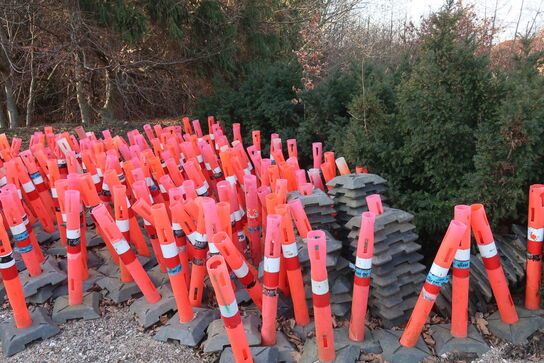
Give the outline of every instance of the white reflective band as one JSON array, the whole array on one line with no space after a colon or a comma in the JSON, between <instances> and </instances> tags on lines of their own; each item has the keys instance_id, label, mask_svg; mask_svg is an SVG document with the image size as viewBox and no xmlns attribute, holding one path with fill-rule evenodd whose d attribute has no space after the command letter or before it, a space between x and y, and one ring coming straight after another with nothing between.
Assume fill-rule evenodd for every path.
<instances>
[{"instance_id":1,"label":"white reflective band","mask_svg":"<svg viewBox=\"0 0 544 363\"><path fill-rule=\"evenodd\" d=\"M236 210L238 211L233 212L234 217L236 221L240 221L242 219L242 215L240 211L241 210Z\"/></svg>"},{"instance_id":2,"label":"white reflective band","mask_svg":"<svg viewBox=\"0 0 544 363\"><path fill-rule=\"evenodd\" d=\"M165 259L166 258L172 258L176 256L177 256L178 252L177 246L176 246L175 242L173 242L169 244L162 244L160 245L162 253Z\"/></svg>"},{"instance_id":3,"label":"white reflective band","mask_svg":"<svg viewBox=\"0 0 544 363\"><path fill-rule=\"evenodd\" d=\"M542 242L544 238L544 228L536 228L528 227L528 232L527 237L528 235L528 240L535 242Z\"/></svg>"},{"instance_id":4,"label":"white reflective band","mask_svg":"<svg viewBox=\"0 0 544 363\"><path fill-rule=\"evenodd\" d=\"M478 243L478 248L482 258L489 258L493 257L497 255L497 251L496 246L494 240L490 243L485 245L479 245Z\"/></svg>"},{"instance_id":5,"label":"white reflective band","mask_svg":"<svg viewBox=\"0 0 544 363\"><path fill-rule=\"evenodd\" d=\"M107 183L105 181L102 185L102 189L105 190L109 191L109 187Z\"/></svg>"},{"instance_id":6,"label":"white reflective band","mask_svg":"<svg viewBox=\"0 0 544 363\"><path fill-rule=\"evenodd\" d=\"M113 246L116 252L120 255L121 255L126 252L130 249L130 247L128 243L125 239L121 239L112 243Z\"/></svg>"},{"instance_id":7,"label":"white reflective band","mask_svg":"<svg viewBox=\"0 0 544 363\"><path fill-rule=\"evenodd\" d=\"M10 229L13 235L17 235L27 231L25 223L23 221L23 223L10 227Z\"/></svg>"},{"instance_id":8,"label":"white reflective band","mask_svg":"<svg viewBox=\"0 0 544 363\"><path fill-rule=\"evenodd\" d=\"M235 175L233 175L225 177L226 180L232 185L236 183L237 179Z\"/></svg>"},{"instance_id":9,"label":"white reflective band","mask_svg":"<svg viewBox=\"0 0 544 363\"><path fill-rule=\"evenodd\" d=\"M241 241L245 240L246 238L244 231L241 230L237 232L238 238Z\"/></svg>"},{"instance_id":10,"label":"white reflective band","mask_svg":"<svg viewBox=\"0 0 544 363\"><path fill-rule=\"evenodd\" d=\"M244 277L249 273L249 269L247 264L243 261L242 260L242 265L237 269L233 269L234 274L239 278L243 278Z\"/></svg>"},{"instance_id":11,"label":"white reflective band","mask_svg":"<svg viewBox=\"0 0 544 363\"><path fill-rule=\"evenodd\" d=\"M242 218L245 214L245 211L240 207L240 209L238 211L240 214Z\"/></svg>"},{"instance_id":12,"label":"white reflective band","mask_svg":"<svg viewBox=\"0 0 544 363\"><path fill-rule=\"evenodd\" d=\"M149 225L147 226L152 225L150 222L145 219L143 219L144 225Z\"/></svg>"},{"instance_id":13,"label":"white reflective band","mask_svg":"<svg viewBox=\"0 0 544 363\"><path fill-rule=\"evenodd\" d=\"M23 199L21 190L19 189L17 189L18 195L20 199Z\"/></svg>"},{"instance_id":14,"label":"white reflective band","mask_svg":"<svg viewBox=\"0 0 544 363\"><path fill-rule=\"evenodd\" d=\"M229 147L228 145L224 145L220 147L220 151L222 152L226 151Z\"/></svg>"},{"instance_id":15,"label":"white reflective band","mask_svg":"<svg viewBox=\"0 0 544 363\"><path fill-rule=\"evenodd\" d=\"M357 268L364 269L370 269L372 265L372 258L362 258L357 256L356 258L355 265Z\"/></svg>"},{"instance_id":16,"label":"white reflective band","mask_svg":"<svg viewBox=\"0 0 544 363\"><path fill-rule=\"evenodd\" d=\"M35 190L36 189L32 181L29 181L29 182L22 184L22 186L25 192L28 193L29 193Z\"/></svg>"},{"instance_id":17,"label":"white reflective band","mask_svg":"<svg viewBox=\"0 0 544 363\"><path fill-rule=\"evenodd\" d=\"M206 169L208 170L212 170L211 165L209 163L205 162L204 164Z\"/></svg>"},{"instance_id":18,"label":"white reflective band","mask_svg":"<svg viewBox=\"0 0 544 363\"><path fill-rule=\"evenodd\" d=\"M282 244L282 248L283 256L286 258L292 258L298 256L298 250L296 242L294 242L290 244Z\"/></svg>"},{"instance_id":19,"label":"white reflective band","mask_svg":"<svg viewBox=\"0 0 544 363\"><path fill-rule=\"evenodd\" d=\"M146 177L145 179L147 187L148 186L152 186L153 184L153 179L152 181L151 177Z\"/></svg>"},{"instance_id":20,"label":"white reflective band","mask_svg":"<svg viewBox=\"0 0 544 363\"><path fill-rule=\"evenodd\" d=\"M433 262L433 263L430 269L430 273L431 273L436 276L440 277L444 277L447 276L449 268L445 268Z\"/></svg>"},{"instance_id":21,"label":"white reflective band","mask_svg":"<svg viewBox=\"0 0 544 363\"><path fill-rule=\"evenodd\" d=\"M213 173L216 174L217 174L221 173L221 169L219 166L217 167L214 169L213 168Z\"/></svg>"},{"instance_id":22,"label":"white reflective band","mask_svg":"<svg viewBox=\"0 0 544 363\"><path fill-rule=\"evenodd\" d=\"M272 273L276 273L280 271L280 259L279 257L275 258L270 258L265 256L264 259L264 271L267 272Z\"/></svg>"},{"instance_id":23,"label":"white reflective band","mask_svg":"<svg viewBox=\"0 0 544 363\"><path fill-rule=\"evenodd\" d=\"M243 170L246 175L250 175L251 174L251 170L248 168L247 168L243 169Z\"/></svg>"},{"instance_id":24,"label":"white reflective band","mask_svg":"<svg viewBox=\"0 0 544 363\"><path fill-rule=\"evenodd\" d=\"M124 232L128 232L130 227L129 220L127 219L125 220L115 220L115 222L117 226L122 233Z\"/></svg>"},{"instance_id":25,"label":"white reflective band","mask_svg":"<svg viewBox=\"0 0 544 363\"><path fill-rule=\"evenodd\" d=\"M197 140L200 142L203 140L202 136L201 138L200 136Z\"/></svg>"},{"instance_id":26,"label":"white reflective band","mask_svg":"<svg viewBox=\"0 0 544 363\"><path fill-rule=\"evenodd\" d=\"M229 318L235 316L238 312L238 306L235 298L232 303L228 305L225 306L219 305L221 315L226 318Z\"/></svg>"},{"instance_id":27,"label":"white reflective band","mask_svg":"<svg viewBox=\"0 0 544 363\"><path fill-rule=\"evenodd\" d=\"M7 177L5 176L1 178L0 179L0 186L4 186L3 185L7 184Z\"/></svg>"},{"instance_id":28,"label":"white reflective band","mask_svg":"<svg viewBox=\"0 0 544 363\"><path fill-rule=\"evenodd\" d=\"M172 223L171 225L173 230L182 230L181 225L177 223Z\"/></svg>"},{"instance_id":29,"label":"white reflective band","mask_svg":"<svg viewBox=\"0 0 544 363\"><path fill-rule=\"evenodd\" d=\"M425 300L431 301L435 301L438 295L437 294L429 293L424 287L422 290L422 295Z\"/></svg>"},{"instance_id":30,"label":"white reflective band","mask_svg":"<svg viewBox=\"0 0 544 363\"><path fill-rule=\"evenodd\" d=\"M212 134L209 134L211 140L215 140L215 136L212 132Z\"/></svg>"},{"instance_id":31,"label":"white reflective band","mask_svg":"<svg viewBox=\"0 0 544 363\"><path fill-rule=\"evenodd\" d=\"M470 249L458 249L455 256L455 259L459 261L466 261L470 260Z\"/></svg>"},{"instance_id":32,"label":"white reflective band","mask_svg":"<svg viewBox=\"0 0 544 363\"><path fill-rule=\"evenodd\" d=\"M236 219L234 213L234 212L230 214L230 217L231 223L235 223Z\"/></svg>"},{"instance_id":33,"label":"white reflective band","mask_svg":"<svg viewBox=\"0 0 544 363\"><path fill-rule=\"evenodd\" d=\"M253 170L253 164L252 166L251 162L248 161L248 168L250 171Z\"/></svg>"},{"instance_id":34,"label":"white reflective band","mask_svg":"<svg viewBox=\"0 0 544 363\"><path fill-rule=\"evenodd\" d=\"M161 184L159 184L159 188L162 194L163 193L167 193L167 191L163 185Z\"/></svg>"},{"instance_id":35,"label":"white reflective band","mask_svg":"<svg viewBox=\"0 0 544 363\"><path fill-rule=\"evenodd\" d=\"M66 213L61 213L62 220L65 224L67 221L67 217Z\"/></svg>"},{"instance_id":36,"label":"white reflective band","mask_svg":"<svg viewBox=\"0 0 544 363\"><path fill-rule=\"evenodd\" d=\"M193 232L187 235L187 237L193 245L197 242L196 234L199 232L194 231L196 232Z\"/></svg>"},{"instance_id":37,"label":"white reflective band","mask_svg":"<svg viewBox=\"0 0 544 363\"><path fill-rule=\"evenodd\" d=\"M41 175L39 175L39 176L33 179L35 184L40 184L44 182L44 181ZM1 184L1 180L0 182Z\"/></svg>"},{"instance_id":38,"label":"white reflective band","mask_svg":"<svg viewBox=\"0 0 544 363\"><path fill-rule=\"evenodd\" d=\"M131 204L128 198L128 197L125 198L127 206L129 209L131 206Z\"/></svg>"},{"instance_id":39,"label":"white reflective band","mask_svg":"<svg viewBox=\"0 0 544 363\"><path fill-rule=\"evenodd\" d=\"M312 293L316 294L317 295L323 295L329 292L329 287L328 280L326 279L322 281L316 281L312 279L311 282L312 289Z\"/></svg>"},{"instance_id":40,"label":"white reflective band","mask_svg":"<svg viewBox=\"0 0 544 363\"><path fill-rule=\"evenodd\" d=\"M58 198L58 196L57 191L55 187L51 187L53 188L50 188L52 197L54 198Z\"/></svg>"},{"instance_id":41,"label":"white reflective band","mask_svg":"<svg viewBox=\"0 0 544 363\"><path fill-rule=\"evenodd\" d=\"M192 233L192 234L196 241L202 242L206 242L208 241L207 236L206 234L202 234L196 231Z\"/></svg>"},{"instance_id":42,"label":"white reflective band","mask_svg":"<svg viewBox=\"0 0 544 363\"><path fill-rule=\"evenodd\" d=\"M74 230L67 229L66 232L66 237L69 239L79 239L81 234L80 229L72 229Z\"/></svg>"},{"instance_id":43,"label":"white reflective band","mask_svg":"<svg viewBox=\"0 0 544 363\"><path fill-rule=\"evenodd\" d=\"M212 254L219 254L219 250L217 248L214 243L209 242L208 246L209 248L209 253Z\"/></svg>"},{"instance_id":44,"label":"white reflective band","mask_svg":"<svg viewBox=\"0 0 544 363\"><path fill-rule=\"evenodd\" d=\"M199 154L198 156L197 154L197 159L199 163L202 163L203 161L203 156Z\"/></svg>"},{"instance_id":45,"label":"white reflective band","mask_svg":"<svg viewBox=\"0 0 544 363\"><path fill-rule=\"evenodd\" d=\"M204 182L204 183L201 187L197 188L196 189L197 194L199 195L203 194L208 190L208 186L207 182Z\"/></svg>"},{"instance_id":46,"label":"white reflective band","mask_svg":"<svg viewBox=\"0 0 544 363\"><path fill-rule=\"evenodd\" d=\"M104 176L103 175L101 168L97 167L96 169L97 173L99 176L100 177Z\"/></svg>"},{"instance_id":47,"label":"white reflective band","mask_svg":"<svg viewBox=\"0 0 544 363\"><path fill-rule=\"evenodd\" d=\"M0 263L0 269L6 269L15 265L15 259L12 258L11 260L5 263Z\"/></svg>"},{"instance_id":48,"label":"white reflective band","mask_svg":"<svg viewBox=\"0 0 544 363\"><path fill-rule=\"evenodd\" d=\"M91 176L94 184L98 184L101 180L99 175L98 174L94 174Z\"/></svg>"}]
</instances>

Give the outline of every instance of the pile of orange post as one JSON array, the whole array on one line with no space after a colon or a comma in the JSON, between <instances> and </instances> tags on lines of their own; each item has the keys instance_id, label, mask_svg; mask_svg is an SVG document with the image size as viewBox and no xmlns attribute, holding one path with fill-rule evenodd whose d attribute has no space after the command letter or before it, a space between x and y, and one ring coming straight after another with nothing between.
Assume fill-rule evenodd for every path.
<instances>
[{"instance_id":1,"label":"pile of orange post","mask_svg":"<svg viewBox=\"0 0 544 363\"><path fill-rule=\"evenodd\" d=\"M262 341L264 345L275 345L278 294L282 292L291 297L296 324L303 326L311 321L306 303L295 233L307 239L311 266L311 284L316 337L321 361L333 361L335 355L326 261L326 241L323 231L312 230L300 201L287 202L287 193L297 190L308 195L314 187L323 189L327 182L337 175L351 172L344 158L336 158L333 152L324 152L321 142L312 144L313 168L308 171L300 168L296 139L287 140L287 155L278 134L271 135L269 157L265 158L260 131L252 131L252 145L244 145L239 124L233 124L233 140L229 140L221 123L209 116L206 135L198 120L183 118L181 126L144 125L144 134L132 129L125 137L104 130L100 136L77 127L74 133L55 133L51 126L31 136L27 150L21 151L22 140L0 135L0 199L3 221L0 225L0 270L18 327L23 328L31 323L13 258L12 247L20 254L31 276L39 276L44 257L31 225L39 221L46 233L59 229L61 241L67 248L69 291L69 304L76 305L82 303L82 281L88 278L85 232L87 214L91 216L111 255L112 261L119 265L122 281L135 281L149 303L156 303L162 297L136 256L155 256L162 271L168 274L179 312L180 322L193 320L193 308L201 306L207 275L211 282L236 360L240 362L252 362L230 276L235 276L262 313ZM455 217L443 241L401 342L406 347L414 344L453 262L453 290L461 303L453 309L452 332L456 337L466 335L469 253L471 227L483 258L503 320L512 322L517 319L483 208L479 205L455 207ZM369 212L363 214L355 269L350 338L357 341L364 340L364 327L370 286L375 217L383 212L379 195L368 197ZM531 191L527 305L538 305L544 220L543 186L535 186ZM257 268L262 262L264 274L262 281L258 280ZM365 167L357 167L357 172L367 172ZM143 220L144 230L139 227L138 218Z\"/></svg>"}]
</instances>

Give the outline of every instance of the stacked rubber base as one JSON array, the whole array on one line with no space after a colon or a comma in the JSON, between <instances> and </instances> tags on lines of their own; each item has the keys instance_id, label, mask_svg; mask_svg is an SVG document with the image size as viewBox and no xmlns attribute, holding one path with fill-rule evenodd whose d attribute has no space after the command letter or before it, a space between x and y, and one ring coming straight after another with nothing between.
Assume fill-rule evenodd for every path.
<instances>
[{"instance_id":1,"label":"stacked rubber base","mask_svg":"<svg viewBox=\"0 0 544 363\"><path fill-rule=\"evenodd\" d=\"M410 223L414 217L410 214L401 210L385 207L383 214L376 216L375 229L374 256L372 262L371 287L371 294L369 304L371 314L381 318L385 327L391 327L400 325L406 322L416 301L423 282L425 281L425 266L420 263L424 256L417 252L421 249L421 245L416 242L418 235L414 232L415 226ZM354 256L359 234L361 218L356 216L351 219L344 227L349 230L348 238L350 255Z\"/></svg>"}]
</instances>

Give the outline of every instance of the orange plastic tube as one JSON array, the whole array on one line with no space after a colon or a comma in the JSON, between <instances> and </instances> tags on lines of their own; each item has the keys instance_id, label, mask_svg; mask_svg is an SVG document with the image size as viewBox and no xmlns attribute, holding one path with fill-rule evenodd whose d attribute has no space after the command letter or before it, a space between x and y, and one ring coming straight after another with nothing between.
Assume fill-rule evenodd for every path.
<instances>
[{"instance_id":1,"label":"orange plastic tube","mask_svg":"<svg viewBox=\"0 0 544 363\"><path fill-rule=\"evenodd\" d=\"M257 273L254 267L249 264L241 253L232 242L226 232L219 232L213 236L213 242L216 247L236 276L245 288L257 307L261 310L262 308L262 289L258 279L257 278Z\"/></svg>"},{"instance_id":2,"label":"orange plastic tube","mask_svg":"<svg viewBox=\"0 0 544 363\"><path fill-rule=\"evenodd\" d=\"M0 245L0 272L5 288L9 303L12 308L16 327L20 329L29 327L32 323L32 319L25 301L25 297L13 254L3 223L0 223L0 238L2 242Z\"/></svg>"},{"instance_id":3,"label":"orange plastic tube","mask_svg":"<svg viewBox=\"0 0 544 363\"><path fill-rule=\"evenodd\" d=\"M310 323L308 308L306 302L304 286L298 253L298 249L288 206L287 204L276 205L276 213L282 217L281 228L281 233L282 253L283 259L281 263L285 268L294 311L295 321L297 325L304 326Z\"/></svg>"},{"instance_id":4,"label":"orange plastic tube","mask_svg":"<svg viewBox=\"0 0 544 363\"><path fill-rule=\"evenodd\" d=\"M66 218L67 250L68 290L68 297L69 305L73 306L81 304L83 300L83 269L80 239L81 235L80 224L80 192L76 190L67 190L64 194L64 199Z\"/></svg>"},{"instance_id":5,"label":"orange plastic tube","mask_svg":"<svg viewBox=\"0 0 544 363\"><path fill-rule=\"evenodd\" d=\"M14 185L8 184L1 189L0 196L0 200L2 204L4 215L11 231L12 235L12 239L16 246L16 249L20 254L29 272L32 277L40 275L42 273L42 269L40 265L40 261L32 243L23 218L24 214L20 201L13 194Z\"/></svg>"},{"instance_id":6,"label":"orange plastic tube","mask_svg":"<svg viewBox=\"0 0 544 363\"><path fill-rule=\"evenodd\" d=\"M144 295L148 303L155 303L159 301L161 297L148 275L125 239L105 206L101 205L92 209L92 214L96 221L101 227L106 244L112 244L116 254L117 253L138 286Z\"/></svg>"},{"instance_id":7,"label":"orange plastic tube","mask_svg":"<svg viewBox=\"0 0 544 363\"><path fill-rule=\"evenodd\" d=\"M340 157L335 160L336 165L341 176L342 175L347 175L351 174L351 172L344 157Z\"/></svg>"},{"instance_id":8,"label":"orange plastic tube","mask_svg":"<svg viewBox=\"0 0 544 363\"><path fill-rule=\"evenodd\" d=\"M372 261L374 245L374 232L375 214L371 212L364 212L361 217L361 225L356 254L354 283L352 303L352 310L349 331L349 339L356 341L363 341L365 336L365 322L367 310L370 285L370 281Z\"/></svg>"},{"instance_id":9,"label":"orange plastic tube","mask_svg":"<svg viewBox=\"0 0 544 363\"><path fill-rule=\"evenodd\" d=\"M273 346L276 342L276 324L278 293L278 289L280 266L280 254L281 242L280 238L281 216L274 214L268 214L267 219L267 226L265 239L264 260L263 290L262 317L262 325L261 330L262 344L266 346Z\"/></svg>"},{"instance_id":10,"label":"orange plastic tube","mask_svg":"<svg viewBox=\"0 0 544 363\"><path fill-rule=\"evenodd\" d=\"M325 191L325 187L322 180L321 175L321 170L316 168L313 168L308 170L308 175L311 182L314 186L315 187L322 190L323 191Z\"/></svg>"},{"instance_id":11,"label":"orange plastic tube","mask_svg":"<svg viewBox=\"0 0 544 363\"><path fill-rule=\"evenodd\" d=\"M244 175L244 182L245 188L244 192L245 196L248 226L247 228L249 233L249 247L251 255L251 259L254 264L258 265L262 259L261 246L260 247L261 230L260 210L257 193L257 177L254 175Z\"/></svg>"},{"instance_id":12,"label":"orange plastic tube","mask_svg":"<svg viewBox=\"0 0 544 363\"><path fill-rule=\"evenodd\" d=\"M312 144L313 162L313 168L316 169L320 169L323 159L322 143L318 142Z\"/></svg>"},{"instance_id":13,"label":"orange plastic tube","mask_svg":"<svg viewBox=\"0 0 544 363\"><path fill-rule=\"evenodd\" d=\"M232 349L233 355L237 363L249 362L253 362L252 356L242 322L237 303L229 276L226 263L222 256L217 255L212 257L208 260L206 265L215 294L215 295Z\"/></svg>"},{"instance_id":14,"label":"orange plastic tube","mask_svg":"<svg viewBox=\"0 0 544 363\"><path fill-rule=\"evenodd\" d=\"M535 184L530 186L529 195L528 228L527 238L526 279L525 302L525 308L532 310L536 310L540 309L540 304L541 296L540 292L542 276L542 245L544 238L544 185Z\"/></svg>"},{"instance_id":15,"label":"orange plastic tube","mask_svg":"<svg viewBox=\"0 0 544 363\"><path fill-rule=\"evenodd\" d=\"M450 224L443 240L441 243L418 299L406 327L400 340L400 344L406 347L413 347L415 346L430 312L439 293L442 285L448 281L448 273L458 248L467 228L463 222L452 220Z\"/></svg>"},{"instance_id":16,"label":"orange plastic tube","mask_svg":"<svg viewBox=\"0 0 544 363\"><path fill-rule=\"evenodd\" d=\"M181 322L187 322L192 320L194 315L188 296L188 289L185 278L182 272L182 266L179 259L178 252L178 248L176 244L169 217L166 208L164 204L157 204L152 206L152 212L159 242L160 242L161 249L165 262L167 271L175 298L179 316Z\"/></svg>"},{"instance_id":17,"label":"orange plastic tube","mask_svg":"<svg viewBox=\"0 0 544 363\"><path fill-rule=\"evenodd\" d=\"M326 240L325 233L319 229L308 233L307 242L311 268L311 279L315 326L316 338L318 349L318 356L321 361L326 362L332 362L335 358L334 337L332 321L332 315L330 303L330 297L328 280L328 276L326 268Z\"/></svg>"},{"instance_id":18,"label":"orange plastic tube","mask_svg":"<svg viewBox=\"0 0 544 363\"><path fill-rule=\"evenodd\" d=\"M308 233L312 228L306 214L301 202L300 199L294 199L288 203L290 213L294 221L297 228L299 234L302 238L306 238Z\"/></svg>"},{"instance_id":19,"label":"orange plastic tube","mask_svg":"<svg viewBox=\"0 0 544 363\"><path fill-rule=\"evenodd\" d=\"M451 332L452 336L462 338L467 336L468 326L469 287L470 271L470 266L471 212L470 206L466 205L457 205L454 209L454 220L464 223L467 227L453 261L453 269L452 294L455 298L455 302L452 305Z\"/></svg>"},{"instance_id":20,"label":"orange plastic tube","mask_svg":"<svg viewBox=\"0 0 544 363\"><path fill-rule=\"evenodd\" d=\"M481 256L484 264L493 293L497 303L501 319L505 323L512 324L518 321L518 315L511 296L506 278L504 274L491 229L487 219L483 204L473 204L471 207L471 227Z\"/></svg>"},{"instance_id":21,"label":"orange plastic tube","mask_svg":"<svg viewBox=\"0 0 544 363\"><path fill-rule=\"evenodd\" d=\"M193 233L190 234L189 237L193 246L193 254L190 285L189 288L189 298L192 306L197 307L201 306L204 287L204 281L206 274L206 270L205 263L207 258L208 246L208 242L205 230L204 216L202 208L199 202L196 202L190 208L194 216L196 213L196 228ZM187 215L191 215L191 211L187 210ZM198 197L195 201L199 201Z\"/></svg>"},{"instance_id":22,"label":"orange plastic tube","mask_svg":"<svg viewBox=\"0 0 544 363\"><path fill-rule=\"evenodd\" d=\"M384 213L383 204L382 206L381 196L378 194L373 194L366 197L365 200L367 204L369 211L375 214L376 215L380 215Z\"/></svg>"}]
</instances>

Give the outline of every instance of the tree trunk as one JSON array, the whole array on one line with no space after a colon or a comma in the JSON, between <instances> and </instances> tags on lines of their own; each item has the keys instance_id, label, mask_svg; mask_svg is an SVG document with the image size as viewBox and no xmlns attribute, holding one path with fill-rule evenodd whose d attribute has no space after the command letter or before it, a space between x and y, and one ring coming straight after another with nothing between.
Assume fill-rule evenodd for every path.
<instances>
[{"instance_id":1,"label":"tree trunk","mask_svg":"<svg viewBox=\"0 0 544 363\"><path fill-rule=\"evenodd\" d=\"M85 94L84 85L82 79L82 70L80 57L76 53L75 60L75 72L76 78L75 82L76 90L76 95L80 111L81 121L82 124L90 124L91 116L91 112L88 99Z\"/></svg>"},{"instance_id":2,"label":"tree trunk","mask_svg":"<svg viewBox=\"0 0 544 363\"><path fill-rule=\"evenodd\" d=\"M0 103L0 128L5 129L3 128L8 128L8 121L5 114L3 106Z\"/></svg>"},{"instance_id":3,"label":"tree trunk","mask_svg":"<svg viewBox=\"0 0 544 363\"><path fill-rule=\"evenodd\" d=\"M9 122L9 128L13 128L18 127L18 112L14 94L13 84L11 74L4 78L6 98L6 102L8 114Z\"/></svg>"},{"instance_id":4,"label":"tree trunk","mask_svg":"<svg viewBox=\"0 0 544 363\"><path fill-rule=\"evenodd\" d=\"M2 49L0 52L0 73L4 82L4 88L6 96L6 103L9 121L9 127L13 128L18 126L18 112L14 94L13 73L10 56L8 50L8 39L3 26L0 26L0 40Z\"/></svg>"},{"instance_id":5,"label":"tree trunk","mask_svg":"<svg viewBox=\"0 0 544 363\"><path fill-rule=\"evenodd\" d=\"M109 71L106 69L105 80L106 83L105 88L105 98L103 106L100 108L99 112L102 123L109 123L113 121L112 96L112 84Z\"/></svg>"}]
</instances>

